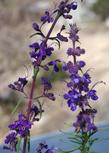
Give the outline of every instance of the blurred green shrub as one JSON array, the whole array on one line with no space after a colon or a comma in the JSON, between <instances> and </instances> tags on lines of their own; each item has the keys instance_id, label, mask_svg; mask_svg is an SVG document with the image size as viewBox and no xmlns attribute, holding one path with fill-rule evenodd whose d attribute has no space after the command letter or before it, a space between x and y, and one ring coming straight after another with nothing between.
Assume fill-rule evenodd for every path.
<instances>
[{"instance_id":1,"label":"blurred green shrub","mask_svg":"<svg viewBox=\"0 0 109 153\"><path fill-rule=\"evenodd\" d=\"M21 99L23 98L19 98L19 97L16 93L12 92L10 92L8 96L4 97L0 97L0 106L3 110L4 111L7 113L11 113L16 109L18 109L18 111L21 111L22 108L24 108L24 104L25 104L23 100Z\"/></svg>"},{"instance_id":2,"label":"blurred green shrub","mask_svg":"<svg viewBox=\"0 0 109 153\"><path fill-rule=\"evenodd\" d=\"M98 15L100 16L100 17L103 21L106 20L107 17L108 19L109 15L109 0L97 0L93 5L91 9Z\"/></svg>"}]
</instances>

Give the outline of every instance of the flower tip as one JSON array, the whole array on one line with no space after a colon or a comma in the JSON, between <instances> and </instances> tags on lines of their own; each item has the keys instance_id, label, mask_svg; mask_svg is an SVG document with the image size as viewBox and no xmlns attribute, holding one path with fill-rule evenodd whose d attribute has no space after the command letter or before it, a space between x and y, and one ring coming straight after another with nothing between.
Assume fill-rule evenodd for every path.
<instances>
[{"instance_id":1,"label":"flower tip","mask_svg":"<svg viewBox=\"0 0 109 153\"><path fill-rule=\"evenodd\" d=\"M74 1L71 6L72 10L76 10L78 6L76 1Z\"/></svg>"},{"instance_id":2,"label":"flower tip","mask_svg":"<svg viewBox=\"0 0 109 153\"><path fill-rule=\"evenodd\" d=\"M39 25L38 24L34 22L32 25L33 29L37 31L39 31Z\"/></svg>"}]
</instances>

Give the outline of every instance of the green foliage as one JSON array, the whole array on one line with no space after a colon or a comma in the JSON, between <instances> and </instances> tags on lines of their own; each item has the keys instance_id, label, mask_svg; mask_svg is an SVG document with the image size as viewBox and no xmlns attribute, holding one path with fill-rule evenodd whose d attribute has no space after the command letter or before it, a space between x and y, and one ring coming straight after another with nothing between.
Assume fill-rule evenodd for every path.
<instances>
[{"instance_id":1,"label":"green foliage","mask_svg":"<svg viewBox=\"0 0 109 153\"><path fill-rule=\"evenodd\" d=\"M24 104L24 99L23 101L21 97L19 98L18 94L17 94L14 92L10 92L8 96L4 97L0 97L0 105L2 108L6 113L10 113L14 114L16 110L20 109L19 110L21 111L21 107L23 110Z\"/></svg>"},{"instance_id":2,"label":"green foliage","mask_svg":"<svg viewBox=\"0 0 109 153\"><path fill-rule=\"evenodd\" d=\"M109 152L98 152L93 150L92 148L93 144L99 143L101 141L105 140L105 141L109 140L109 137L106 138L102 137L96 137L96 134L99 130L99 132L106 131L104 130L109 129L109 126L104 127L106 128L102 127L104 128L98 128L98 131L92 132L85 132L81 131L77 132L67 133L65 134L69 135L68 138L69 141L67 141L72 143L72 149L70 150L62 150L60 149L59 153L72 153L76 151L80 151L77 153L109 153Z\"/></svg>"},{"instance_id":3,"label":"green foliage","mask_svg":"<svg viewBox=\"0 0 109 153\"><path fill-rule=\"evenodd\" d=\"M97 15L99 15L102 20L104 20L109 17L109 0L98 0L93 4L92 9Z\"/></svg>"},{"instance_id":4,"label":"green foliage","mask_svg":"<svg viewBox=\"0 0 109 153\"><path fill-rule=\"evenodd\" d=\"M21 138L19 136L17 146L17 152L15 153L19 153L20 151Z\"/></svg>"},{"instance_id":5,"label":"green foliage","mask_svg":"<svg viewBox=\"0 0 109 153\"><path fill-rule=\"evenodd\" d=\"M30 152L30 135L29 133L28 140L28 153Z\"/></svg>"},{"instance_id":6,"label":"green foliage","mask_svg":"<svg viewBox=\"0 0 109 153\"><path fill-rule=\"evenodd\" d=\"M94 132L85 132L79 131L81 132L69 133L70 136L68 138L70 143L71 141L73 147L74 145L76 146L71 149L73 150L62 151L62 150L58 153L72 153L76 151L79 151L79 153L98 153L94 151L91 151L92 147L92 145L98 141L99 139L95 137L92 136L96 133L96 131Z\"/></svg>"}]
</instances>

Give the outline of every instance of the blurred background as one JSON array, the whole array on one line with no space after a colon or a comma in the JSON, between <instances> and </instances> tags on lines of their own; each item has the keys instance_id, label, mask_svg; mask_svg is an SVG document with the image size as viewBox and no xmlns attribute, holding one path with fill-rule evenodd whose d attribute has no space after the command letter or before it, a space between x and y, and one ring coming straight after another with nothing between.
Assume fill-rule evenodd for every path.
<instances>
[{"instance_id":1,"label":"blurred background","mask_svg":"<svg viewBox=\"0 0 109 153\"><path fill-rule=\"evenodd\" d=\"M31 63L28 55L29 51L28 45L32 40L28 37L34 32L31 25L33 21L40 22L40 17L44 12L45 9L51 10L55 7L57 2L59 3L59 0L22 0L24 1L16 0L0 0L0 142L2 142L8 130L7 126L11 122L17 117L18 113L25 110L26 99L24 99L22 95L11 91L8 87L8 84L16 80L20 76L26 76L30 77L31 73ZM95 82L103 80L106 84L105 86L102 84L97 86L96 88L100 97L98 102L94 102L94 106L98 109L98 113L96 119L96 123L108 122L109 118L109 0L86 0L81 4L79 0L78 0L79 4L78 10L73 12L73 20L69 22L76 22L80 29L80 37L81 47L86 48L86 54L80 58L83 59L87 62L87 69L92 68L90 73L95 84ZM59 74L58 77L54 78L53 87L54 85L54 91L57 97L57 101L55 102L50 101L46 100L44 105L45 109L45 112L40 122L35 123L32 129L32 135L38 135L52 131L68 128L72 127L72 123L75 119L76 113L71 112L67 107L66 102L63 100L62 95L66 89L65 84L59 80L63 77L63 74ZM58 58L62 58L67 61L68 59L65 53L67 48L66 49L66 44L62 44L61 49L56 51L54 57ZM63 18L56 26L53 32L53 35L64 22ZM38 84L36 94L40 92L41 87ZM50 25L45 28L47 33L47 31ZM35 37L32 39L37 40L37 38Z\"/></svg>"}]
</instances>

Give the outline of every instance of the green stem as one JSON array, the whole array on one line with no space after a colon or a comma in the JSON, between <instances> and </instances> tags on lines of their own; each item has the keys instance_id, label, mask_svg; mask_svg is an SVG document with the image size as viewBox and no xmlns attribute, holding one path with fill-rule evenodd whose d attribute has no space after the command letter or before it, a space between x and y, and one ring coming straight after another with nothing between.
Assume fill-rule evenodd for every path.
<instances>
[{"instance_id":1,"label":"green stem","mask_svg":"<svg viewBox=\"0 0 109 153\"><path fill-rule=\"evenodd\" d=\"M90 147L89 145L88 147L88 143L90 138L88 136L87 132L82 132L82 143L80 148L82 149L80 149L81 153L89 153Z\"/></svg>"}]
</instances>

